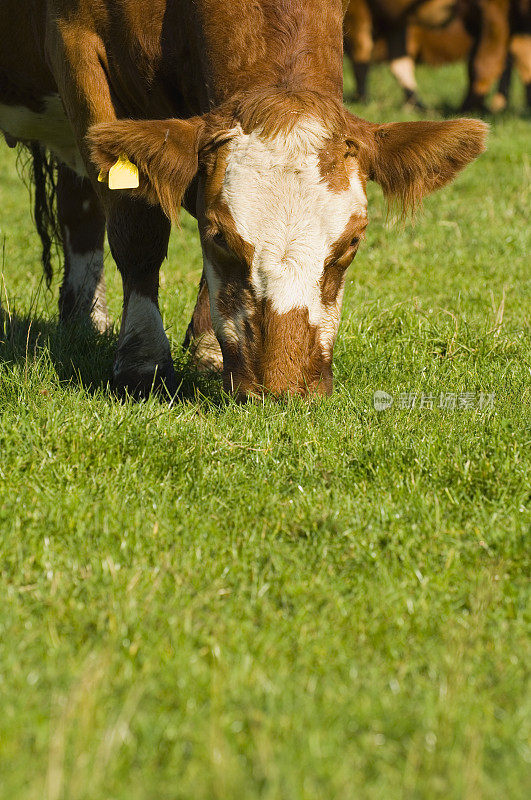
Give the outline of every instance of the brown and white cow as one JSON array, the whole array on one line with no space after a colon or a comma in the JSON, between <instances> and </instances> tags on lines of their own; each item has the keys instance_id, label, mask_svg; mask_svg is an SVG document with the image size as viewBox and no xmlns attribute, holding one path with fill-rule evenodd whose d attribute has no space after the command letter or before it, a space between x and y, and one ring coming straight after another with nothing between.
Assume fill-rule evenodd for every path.
<instances>
[{"instance_id":1,"label":"brown and white cow","mask_svg":"<svg viewBox=\"0 0 531 800\"><path fill-rule=\"evenodd\" d=\"M61 295L63 306L85 310L99 302L104 313L101 280L102 232L106 224L109 245L123 279L124 308L114 368L114 386L144 393L159 379L172 389L175 381L170 350L158 306L159 269L167 251L170 224L183 204L197 217L204 259L204 278L188 334L198 360L223 368L225 388L244 397L262 392L329 393L332 388L332 355L339 322L345 274L367 226L366 181L378 181L387 197L409 207L448 182L484 149L486 126L477 120L375 124L350 115L342 105L342 0L59 0L33 0L25 17L17 0L1 0L0 5L0 126L12 139L39 141L65 164L70 200L63 225L67 272ZM139 188L114 192L96 179L124 155L139 168Z\"/></svg>"},{"instance_id":2,"label":"brown and white cow","mask_svg":"<svg viewBox=\"0 0 531 800\"><path fill-rule=\"evenodd\" d=\"M468 60L469 85L461 110L487 111L486 98L494 83L501 78L500 95L495 98L493 111L505 106L503 95L508 94L508 78L510 70L502 77L505 65L514 63L524 84L527 106L531 105L531 0L349 0L345 21L346 51L353 63L358 100L367 101L367 79L370 62L383 50L383 58L389 59L391 70L404 92L406 103L424 109L418 95L414 63L418 59L433 63L445 63L452 60Z\"/></svg>"}]
</instances>

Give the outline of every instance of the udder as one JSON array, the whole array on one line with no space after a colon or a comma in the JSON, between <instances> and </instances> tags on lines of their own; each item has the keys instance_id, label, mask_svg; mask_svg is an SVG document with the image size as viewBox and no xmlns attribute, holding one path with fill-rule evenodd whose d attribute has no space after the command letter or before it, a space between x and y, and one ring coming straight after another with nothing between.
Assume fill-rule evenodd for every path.
<instances>
[{"instance_id":1,"label":"udder","mask_svg":"<svg viewBox=\"0 0 531 800\"><path fill-rule=\"evenodd\" d=\"M8 143L33 141L37 141L52 152L59 160L67 165L79 174L85 176L86 172L72 129L64 111L59 95L49 95L42 100L42 111L34 111L20 105L5 105L0 103L0 129L5 132Z\"/></svg>"}]
</instances>

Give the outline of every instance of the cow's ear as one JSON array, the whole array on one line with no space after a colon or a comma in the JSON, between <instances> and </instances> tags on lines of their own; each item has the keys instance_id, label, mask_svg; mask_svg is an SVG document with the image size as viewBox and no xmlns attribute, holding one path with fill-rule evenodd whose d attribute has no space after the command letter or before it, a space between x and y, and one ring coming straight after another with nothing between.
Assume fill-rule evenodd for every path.
<instances>
[{"instance_id":1,"label":"cow's ear","mask_svg":"<svg viewBox=\"0 0 531 800\"><path fill-rule=\"evenodd\" d=\"M132 192L154 204L159 204L170 219L177 220L184 193L198 171L198 155L205 129L205 122L200 116L186 120L150 120L146 121L120 120L94 125L88 130L87 139L93 163L105 175L121 156L126 156L139 170L139 187Z\"/></svg>"},{"instance_id":2,"label":"cow's ear","mask_svg":"<svg viewBox=\"0 0 531 800\"><path fill-rule=\"evenodd\" d=\"M484 151L488 125L476 119L459 119L450 121L433 121L401 122L371 126L370 135L363 137L368 146L360 151L365 152L367 176L381 185L387 200L398 202L404 212L414 209L424 197L453 180L461 170Z\"/></svg>"}]
</instances>

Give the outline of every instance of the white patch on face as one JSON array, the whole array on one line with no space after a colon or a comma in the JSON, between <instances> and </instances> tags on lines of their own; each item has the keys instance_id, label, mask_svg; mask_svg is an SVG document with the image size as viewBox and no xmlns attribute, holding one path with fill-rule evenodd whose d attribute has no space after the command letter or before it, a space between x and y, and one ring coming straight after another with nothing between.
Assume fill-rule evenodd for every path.
<instances>
[{"instance_id":1,"label":"white patch on face","mask_svg":"<svg viewBox=\"0 0 531 800\"><path fill-rule=\"evenodd\" d=\"M233 317L227 318L221 315L218 310L217 299L222 286L222 282L203 248L203 264L208 285L212 326L218 340L227 343L237 345L243 338L243 333L241 324L244 318L243 314L240 312Z\"/></svg>"},{"instance_id":2,"label":"white patch on face","mask_svg":"<svg viewBox=\"0 0 531 800\"><path fill-rule=\"evenodd\" d=\"M163 364L171 359L169 342L165 332L160 312L154 302L149 298L133 291L130 295L121 329L117 355L114 366L114 371L117 375L124 369L134 367L139 373L153 371L159 365ZM125 363L125 356L131 357L127 347L135 340L134 357L134 363Z\"/></svg>"},{"instance_id":3,"label":"white patch on face","mask_svg":"<svg viewBox=\"0 0 531 800\"><path fill-rule=\"evenodd\" d=\"M248 135L242 133L230 143L222 196L230 209L238 234L255 249L251 271L251 281L258 299L268 299L277 313L284 314L294 308L308 308L310 324L320 327L335 311L322 306L320 285L325 263L334 243L340 238L353 214L365 215L367 200L358 172L354 167L349 190L339 193L332 192L320 176L319 155L328 137L326 129L316 120L304 120L290 133L267 139L256 131Z\"/></svg>"},{"instance_id":4,"label":"white patch on face","mask_svg":"<svg viewBox=\"0 0 531 800\"><path fill-rule=\"evenodd\" d=\"M54 94L44 98L45 110L41 113L34 112L23 106L12 106L0 104L0 128L16 140L23 141L37 141L54 153L60 161L66 164L79 175L86 176L86 170L75 140L73 132L64 110L60 97Z\"/></svg>"}]
</instances>

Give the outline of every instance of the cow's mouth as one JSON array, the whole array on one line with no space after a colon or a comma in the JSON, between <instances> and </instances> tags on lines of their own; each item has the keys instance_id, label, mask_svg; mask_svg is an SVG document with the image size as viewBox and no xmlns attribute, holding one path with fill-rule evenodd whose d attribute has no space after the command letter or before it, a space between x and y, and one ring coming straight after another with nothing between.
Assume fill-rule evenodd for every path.
<instances>
[{"instance_id":1,"label":"cow's mouth","mask_svg":"<svg viewBox=\"0 0 531 800\"><path fill-rule=\"evenodd\" d=\"M222 341L224 390L240 399L260 397L265 394L280 398L286 395L308 396L314 394L329 395L332 391L333 385L331 364L332 360L332 348L324 348L317 328L309 323L308 309L295 308L284 314L276 313L267 302L263 312L257 312L245 321L244 332L238 340Z\"/></svg>"}]
</instances>

